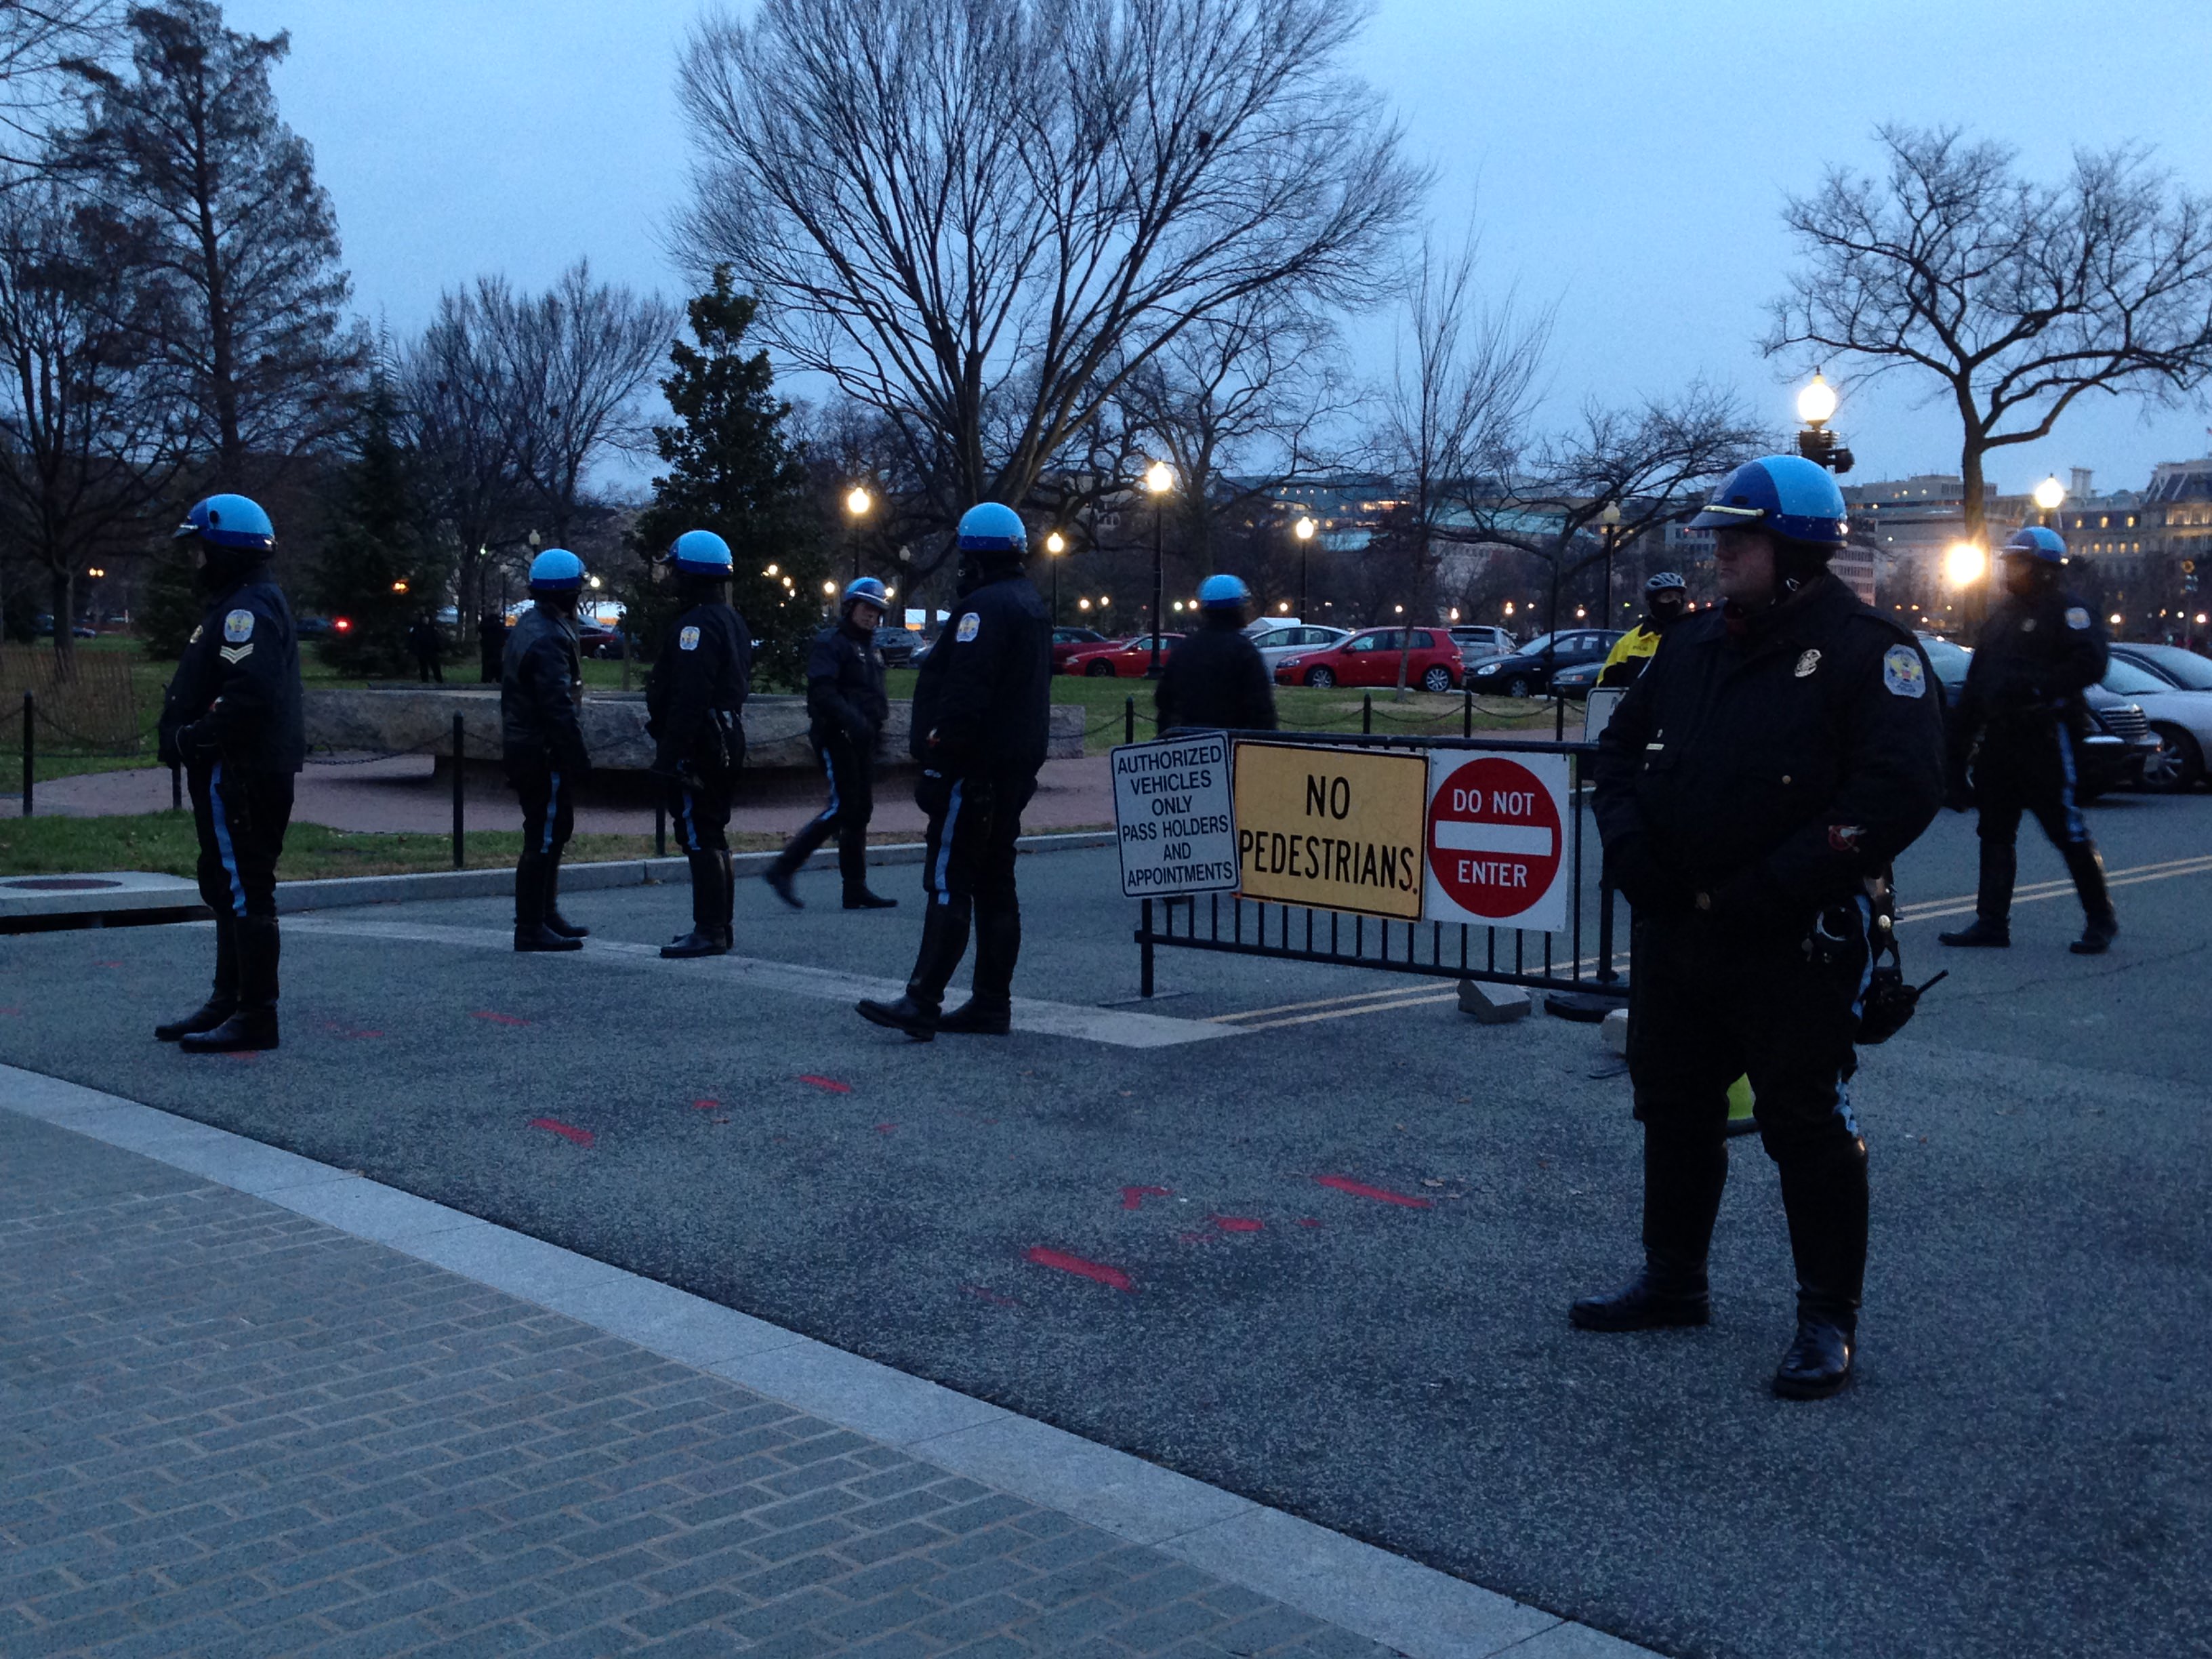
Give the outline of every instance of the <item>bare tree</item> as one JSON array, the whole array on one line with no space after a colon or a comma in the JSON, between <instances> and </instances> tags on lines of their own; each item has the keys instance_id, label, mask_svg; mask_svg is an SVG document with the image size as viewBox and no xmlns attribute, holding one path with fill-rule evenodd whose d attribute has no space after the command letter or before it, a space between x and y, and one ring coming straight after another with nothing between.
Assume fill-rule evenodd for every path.
<instances>
[{"instance_id":1,"label":"bare tree","mask_svg":"<svg viewBox=\"0 0 2212 1659\"><path fill-rule=\"evenodd\" d=\"M116 0L0 0L0 165L36 173L52 159L45 142L47 129L58 112L67 108L76 84L70 65L97 57L112 45L120 28L121 8Z\"/></svg>"},{"instance_id":2,"label":"bare tree","mask_svg":"<svg viewBox=\"0 0 2212 1659\"><path fill-rule=\"evenodd\" d=\"M143 310L160 303L142 265L104 234L108 227L63 186L50 179L0 194L0 525L12 547L35 564L47 582L61 675L72 674L76 577L89 565L122 551L143 537L147 513L167 488L183 455L175 401L159 365L143 356Z\"/></svg>"},{"instance_id":3,"label":"bare tree","mask_svg":"<svg viewBox=\"0 0 2212 1659\"><path fill-rule=\"evenodd\" d=\"M1879 128L1889 167L1880 181L1838 167L1812 196L1789 198L1784 215L1805 260L1772 308L1763 350L1855 359L1861 380L1902 370L1954 405L1960 422L1966 535L1983 538L1984 459L1991 449L2042 439L2085 393L2176 398L2199 386L2212 366L2212 199L2183 191L2137 148L2076 153L2069 179L2054 186L2031 182L2014 172L2015 152L1995 143L1968 143L1959 129Z\"/></svg>"},{"instance_id":4,"label":"bare tree","mask_svg":"<svg viewBox=\"0 0 2212 1659\"><path fill-rule=\"evenodd\" d=\"M328 439L345 423L368 351L364 332L344 323L351 283L341 265L335 210L314 177L311 149L281 119L269 76L289 52L288 34L262 39L229 30L213 0L169 0L128 12L132 66L127 76L88 62L73 66L91 93L91 120L70 143L72 166L92 179L167 279L169 302L149 338L184 380L194 413L197 441L220 487L246 488L252 462L283 461Z\"/></svg>"},{"instance_id":5,"label":"bare tree","mask_svg":"<svg viewBox=\"0 0 2212 1659\"><path fill-rule=\"evenodd\" d=\"M1314 302L1358 302L1375 294L1387 248L1423 185L1374 95L1339 67L1364 9L1328 0L763 0L749 24L722 15L696 27L682 62L679 94L696 143L695 191L680 246L701 270L727 261L757 295L778 349L895 422L928 475L940 524L979 499L1022 502L1042 471L1119 387L1184 330L1264 291Z\"/></svg>"}]
</instances>

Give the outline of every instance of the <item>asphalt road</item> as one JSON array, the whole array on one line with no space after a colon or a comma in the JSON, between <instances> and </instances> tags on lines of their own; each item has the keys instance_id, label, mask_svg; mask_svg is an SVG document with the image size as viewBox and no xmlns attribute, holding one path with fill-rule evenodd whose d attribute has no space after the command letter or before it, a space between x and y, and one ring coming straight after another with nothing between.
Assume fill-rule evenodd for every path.
<instances>
[{"instance_id":1,"label":"asphalt road","mask_svg":"<svg viewBox=\"0 0 2212 1659\"><path fill-rule=\"evenodd\" d=\"M1854 1101L1875 1153L1875 1239L1858 1384L1835 1402L1783 1404L1765 1386L1790 1328L1791 1275L1774 1178L1755 1143L1741 1143L1715 1255L1716 1323L1709 1332L1601 1338L1568 1330L1565 1302L1621 1274L1636 1252L1636 1132L1593 1029L1547 1019L1477 1028L1436 981L1164 951L1153 1013L1193 1023L1243 1013L1235 1036L1158 1047L1037 1034L914 1046L860 1023L832 981L609 950L523 958L499 949L504 905L468 901L325 915L286 930L286 1048L256 1059L192 1060L153 1043L148 1028L200 994L210 945L204 927L0 938L0 1059L130 1096L343 1166L629 1267L1255 1497L1667 1652L1704 1656L2179 1654L2212 1646L2212 1409L2209 1411L2206 943L2212 928L2212 799L2121 799L2094 810L2126 930L2108 958L2070 957L2071 897L2023 902L2008 953L1939 951L1934 920L1905 926L1908 972L1953 971L1905 1034L1867 1054ZM1024 860L1028 939L1019 990L1066 1004L1130 1006L1138 964L1109 853ZM912 871L895 871L897 912L784 911L757 888L740 896L740 949L756 960L896 979L917 935ZM682 927L681 888L577 895L566 908L616 944L658 942ZM1908 904L1972 893L1972 821L1945 817L1899 871ZM2023 883L2062 878L2056 854L2027 843Z\"/></svg>"}]
</instances>

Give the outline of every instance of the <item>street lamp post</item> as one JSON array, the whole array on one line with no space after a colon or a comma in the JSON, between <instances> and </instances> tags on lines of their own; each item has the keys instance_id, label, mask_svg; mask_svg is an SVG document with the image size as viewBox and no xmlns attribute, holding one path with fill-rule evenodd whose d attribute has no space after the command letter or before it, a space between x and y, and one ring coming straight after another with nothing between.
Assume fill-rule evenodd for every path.
<instances>
[{"instance_id":1,"label":"street lamp post","mask_svg":"<svg viewBox=\"0 0 2212 1659\"><path fill-rule=\"evenodd\" d=\"M1850 451L1826 425L1836 412L1838 399L1833 387L1825 380L1824 374L1817 370L1812 380L1800 391L1796 399L1797 413L1805 424L1796 438L1800 454L1839 475L1850 471L1856 461Z\"/></svg>"},{"instance_id":2,"label":"street lamp post","mask_svg":"<svg viewBox=\"0 0 2212 1659\"><path fill-rule=\"evenodd\" d=\"M872 505L870 493L864 488L855 484L844 500L849 515L853 580L857 580L860 576L860 522Z\"/></svg>"},{"instance_id":3,"label":"street lamp post","mask_svg":"<svg viewBox=\"0 0 2212 1659\"><path fill-rule=\"evenodd\" d=\"M2049 527L2067 495L2064 488L2053 474L2037 485L2032 493L2032 499L2039 512L2039 524Z\"/></svg>"},{"instance_id":4,"label":"street lamp post","mask_svg":"<svg viewBox=\"0 0 2212 1659\"><path fill-rule=\"evenodd\" d=\"M1053 530L1045 538L1045 548L1051 563L1052 576L1050 612L1053 623L1057 627L1059 616L1058 591L1060 556L1064 553L1066 544L1064 536L1057 530Z\"/></svg>"},{"instance_id":5,"label":"street lamp post","mask_svg":"<svg viewBox=\"0 0 2212 1659\"><path fill-rule=\"evenodd\" d=\"M1316 522L1310 516L1301 516L1296 522L1294 532L1299 545L1301 565L1299 615L1302 621L1306 620L1306 612L1310 604L1308 585L1310 546L1317 528Z\"/></svg>"},{"instance_id":6,"label":"street lamp post","mask_svg":"<svg viewBox=\"0 0 2212 1659\"><path fill-rule=\"evenodd\" d=\"M1613 565L1617 536L1621 517L1620 507L1616 502L1607 501L1599 517L1604 544L1603 599L1601 614L1605 620L1603 625L1609 629L1613 614L1611 610Z\"/></svg>"},{"instance_id":7,"label":"street lamp post","mask_svg":"<svg viewBox=\"0 0 2212 1659\"><path fill-rule=\"evenodd\" d=\"M1164 602L1164 547L1163 531L1165 494L1174 486L1174 473L1164 461L1155 461L1144 475L1145 488L1153 497L1155 536L1150 659L1147 672L1148 678L1158 679L1163 671L1160 641Z\"/></svg>"}]
</instances>

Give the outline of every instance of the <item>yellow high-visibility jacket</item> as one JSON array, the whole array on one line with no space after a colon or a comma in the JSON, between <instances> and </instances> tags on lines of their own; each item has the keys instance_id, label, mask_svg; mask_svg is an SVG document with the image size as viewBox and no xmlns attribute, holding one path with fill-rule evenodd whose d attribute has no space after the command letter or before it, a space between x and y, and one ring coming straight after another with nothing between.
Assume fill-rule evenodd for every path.
<instances>
[{"instance_id":1,"label":"yellow high-visibility jacket","mask_svg":"<svg viewBox=\"0 0 2212 1659\"><path fill-rule=\"evenodd\" d=\"M1656 648L1662 635L1646 620L1623 635L1616 643L1607 658L1597 684L1601 686L1626 686L1638 676Z\"/></svg>"}]
</instances>

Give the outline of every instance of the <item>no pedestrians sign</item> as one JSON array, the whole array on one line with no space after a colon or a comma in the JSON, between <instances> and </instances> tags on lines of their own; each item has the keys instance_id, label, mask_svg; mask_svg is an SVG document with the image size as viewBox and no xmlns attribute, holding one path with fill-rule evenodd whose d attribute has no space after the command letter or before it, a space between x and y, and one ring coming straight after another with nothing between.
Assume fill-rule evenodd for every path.
<instances>
[{"instance_id":1,"label":"no pedestrians sign","mask_svg":"<svg viewBox=\"0 0 2212 1659\"><path fill-rule=\"evenodd\" d=\"M1565 831L1569 798L1569 763L1565 755L1467 757L1465 751L1435 750L1431 754L1425 918L1558 933L1568 926L1569 875Z\"/></svg>"}]
</instances>

